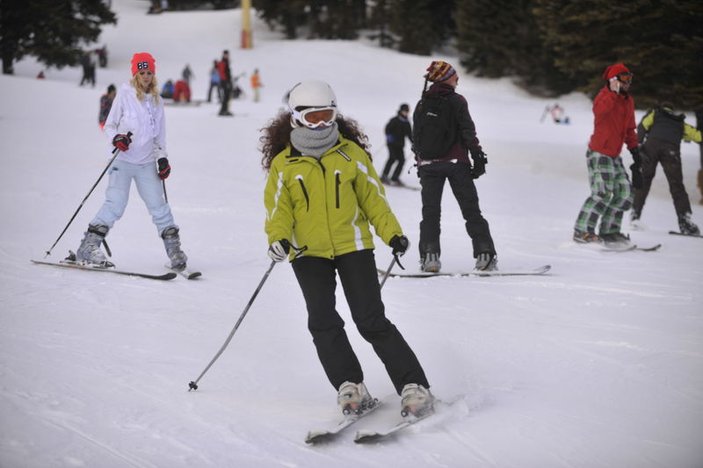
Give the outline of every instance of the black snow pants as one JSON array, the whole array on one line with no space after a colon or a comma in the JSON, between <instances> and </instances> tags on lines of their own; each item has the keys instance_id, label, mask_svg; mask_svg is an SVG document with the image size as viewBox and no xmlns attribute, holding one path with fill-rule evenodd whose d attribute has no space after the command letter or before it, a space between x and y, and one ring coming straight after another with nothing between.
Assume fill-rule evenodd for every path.
<instances>
[{"instance_id":1,"label":"black snow pants","mask_svg":"<svg viewBox=\"0 0 703 468\"><path fill-rule=\"evenodd\" d=\"M481 213L478 196L473 179L470 165L461 163L439 162L430 164L419 166L418 171L422 188L421 194L422 202L422 220L420 224L420 240L419 244L420 256L424 257L426 252L441 253L440 240L440 233L441 203L444 185L447 180L458 203L465 223L465 228L472 241L474 259L481 253L487 253L496 254L488 223Z\"/></svg>"},{"instance_id":2,"label":"black snow pants","mask_svg":"<svg viewBox=\"0 0 703 468\"><path fill-rule=\"evenodd\" d=\"M308 312L308 327L324 370L331 384L336 390L346 381L361 383L364 379L362 368L351 346L344 328L344 322L335 308L336 273L339 275L352 318L361 336L372 345L374 350L383 363L398 394L407 383L417 383L429 388L429 384L418 359L396 327L385 316L373 251L363 250L330 259L315 257L300 257L292 262L293 269L304 296Z\"/></svg>"},{"instance_id":3,"label":"black snow pants","mask_svg":"<svg viewBox=\"0 0 703 468\"><path fill-rule=\"evenodd\" d=\"M669 186L677 216L681 216L687 213L691 213L690 201L684 186L680 150L680 144L674 144L661 140L650 138L643 144L642 151L645 153L642 166L643 182L641 189L634 189L633 210L637 213L641 213L656 173L657 164L661 164Z\"/></svg>"}]
</instances>

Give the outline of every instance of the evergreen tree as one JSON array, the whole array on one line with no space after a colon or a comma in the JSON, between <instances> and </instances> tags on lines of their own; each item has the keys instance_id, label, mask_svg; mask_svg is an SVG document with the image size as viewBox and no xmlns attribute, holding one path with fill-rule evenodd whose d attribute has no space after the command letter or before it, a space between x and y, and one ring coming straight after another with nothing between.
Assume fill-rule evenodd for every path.
<instances>
[{"instance_id":1,"label":"evergreen tree","mask_svg":"<svg viewBox=\"0 0 703 468\"><path fill-rule=\"evenodd\" d=\"M369 28L376 32L371 33L368 37L373 40L378 39L380 47L393 48L397 41L393 34L390 31L392 0L376 0L376 1L371 10L368 22Z\"/></svg>"},{"instance_id":2,"label":"evergreen tree","mask_svg":"<svg viewBox=\"0 0 703 468\"><path fill-rule=\"evenodd\" d=\"M545 47L531 11L532 2L528 0L464 0L457 3L457 46L459 50L462 64L467 70L482 76L494 78L506 76L514 77L516 83L534 94L543 95L556 95L573 89L569 79L554 66L549 49Z\"/></svg>"},{"instance_id":3,"label":"evergreen tree","mask_svg":"<svg viewBox=\"0 0 703 468\"><path fill-rule=\"evenodd\" d=\"M77 64L82 54L81 46L94 42L99 38L102 24L116 24L116 17L104 2L92 0L0 0L0 55L2 59L3 74L14 74L14 62L28 55L36 57L38 61L48 66L60 68Z\"/></svg>"},{"instance_id":4,"label":"evergreen tree","mask_svg":"<svg viewBox=\"0 0 703 468\"><path fill-rule=\"evenodd\" d=\"M631 91L638 107L648 107L667 99L680 109L695 109L703 107L703 30L700 26L703 19L703 4L696 0L635 0L623 3L614 3L603 0L535 0L533 10L547 47L554 53L554 63L562 72L570 76L579 90L594 94L603 85L602 72L609 64L622 61L635 73Z\"/></svg>"},{"instance_id":5,"label":"evergreen tree","mask_svg":"<svg viewBox=\"0 0 703 468\"><path fill-rule=\"evenodd\" d=\"M455 0L389 0L391 15L391 30L398 38L398 51L423 55L430 55L439 45L453 37L455 30L453 15Z\"/></svg>"}]
</instances>

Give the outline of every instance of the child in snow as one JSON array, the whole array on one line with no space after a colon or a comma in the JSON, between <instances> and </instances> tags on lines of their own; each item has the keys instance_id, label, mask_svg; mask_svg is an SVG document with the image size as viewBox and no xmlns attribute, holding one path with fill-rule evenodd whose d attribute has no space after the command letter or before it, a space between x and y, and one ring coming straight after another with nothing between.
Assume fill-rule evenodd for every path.
<instances>
[{"instance_id":1,"label":"child in snow","mask_svg":"<svg viewBox=\"0 0 703 468\"><path fill-rule=\"evenodd\" d=\"M259 70L256 68L250 78L250 82L254 95L254 102L259 102L260 96L260 88L263 86L260 79Z\"/></svg>"},{"instance_id":2,"label":"child in snow","mask_svg":"<svg viewBox=\"0 0 703 468\"><path fill-rule=\"evenodd\" d=\"M165 199L162 181L169 176L171 168L166 154L164 109L162 100L159 96L154 58L148 53L140 52L133 55L131 62L132 80L120 87L103 129L114 147L120 151L109 170L109 182L104 203L90 224L76 253L76 261L111 267L101 249L103 240L116 221L120 219L126 207L132 180L151 215L159 235L163 240L172 268L182 270L186 268L187 255L181 250L179 229L176 225L169 205Z\"/></svg>"},{"instance_id":3,"label":"child in snow","mask_svg":"<svg viewBox=\"0 0 703 468\"><path fill-rule=\"evenodd\" d=\"M365 144L366 139L354 121L338 115L336 95L327 83L319 81L304 81L294 86L287 95L288 111L282 111L262 132L262 163L268 174L264 197L267 214L265 227L270 245L268 253L273 260L279 262L289 258L307 304L309 329L325 373L338 394L337 401L343 413L360 413L376 404L365 386L362 368L344 330L344 322L335 309L336 275L340 280L355 323L362 337L369 342L385 366L401 401L402 411L417 416L432 410L433 399L426 376L414 353L396 327L385 315L373 252L374 246L369 223L375 231L393 250L393 255L401 255L407 250L409 243L389 205ZM291 244L291 240L298 241L300 248Z\"/></svg>"}]
</instances>

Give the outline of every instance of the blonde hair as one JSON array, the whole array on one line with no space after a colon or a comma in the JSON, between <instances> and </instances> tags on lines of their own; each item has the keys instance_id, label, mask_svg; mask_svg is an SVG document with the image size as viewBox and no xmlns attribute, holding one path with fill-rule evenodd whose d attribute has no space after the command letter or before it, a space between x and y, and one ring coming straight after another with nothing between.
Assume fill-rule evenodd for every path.
<instances>
[{"instance_id":1,"label":"blonde hair","mask_svg":"<svg viewBox=\"0 0 703 468\"><path fill-rule=\"evenodd\" d=\"M151 82L146 90L143 90L138 78L138 74L135 74L130 81L131 86L135 88L138 100L143 101L146 93L150 93L157 103L160 97L158 90L158 82L156 76L154 75Z\"/></svg>"}]
</instances>

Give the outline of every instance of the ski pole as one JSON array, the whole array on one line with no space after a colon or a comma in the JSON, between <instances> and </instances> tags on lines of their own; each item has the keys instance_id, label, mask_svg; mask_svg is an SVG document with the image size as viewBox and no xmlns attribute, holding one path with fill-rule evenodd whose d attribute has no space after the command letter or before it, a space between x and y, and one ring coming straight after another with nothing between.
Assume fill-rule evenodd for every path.
<instances>
[{"instance_id":1,"label":"ski pole","mask_svg":"<svg viewBox=\"0 0 703 468\"><path fill-rule=\"evenodd\" d=\"M247 313L268 277L277 262L276 261L272 261L248 303L222 346L206 367L201 373L196 380L189 383L189 391L198 389L198 383L205 374L224 351L228 345Z\"/></svg>"},{"instance_id":2,"label":"ski pole","mask_svg":"<svg viewBox=\"0 0 703 468\"><path fill-rule=\"evenodd\" d=\"M400 265L397 255L393 255L393 258L391 262L384 275L380 284L380 289L382 289L386 281L390 274L392 269L395 265L397 263Z\"/></svg>"},{"instance_id":3,"label":"ski pole","mask_svg":"<svg viewBox=\"0 0 703 468\"><path fill-rule=\"evenodd\" d=\"M103 171L86 196L85 197L80 204L61 233L51 247L46 252L44 258L50 255L52 250L57 244L82 208L84 204L92 193L103 177L109 168L120 152L119 148L115 148L112 153L114 156L112 157ZM127 136L131 138L132 132L128 132Z\"/></svg>"},{"instance_id":4,"label":"ski pole","mask_svg":"<svg viewBox=\"0 0 703 468\"><path fill-rule=\"evenodd\" d=\"M165 202L168 203L168 196L166 190L165 179L162 179L162 183L164 196Z\"/></svg>"}]
</instances>

